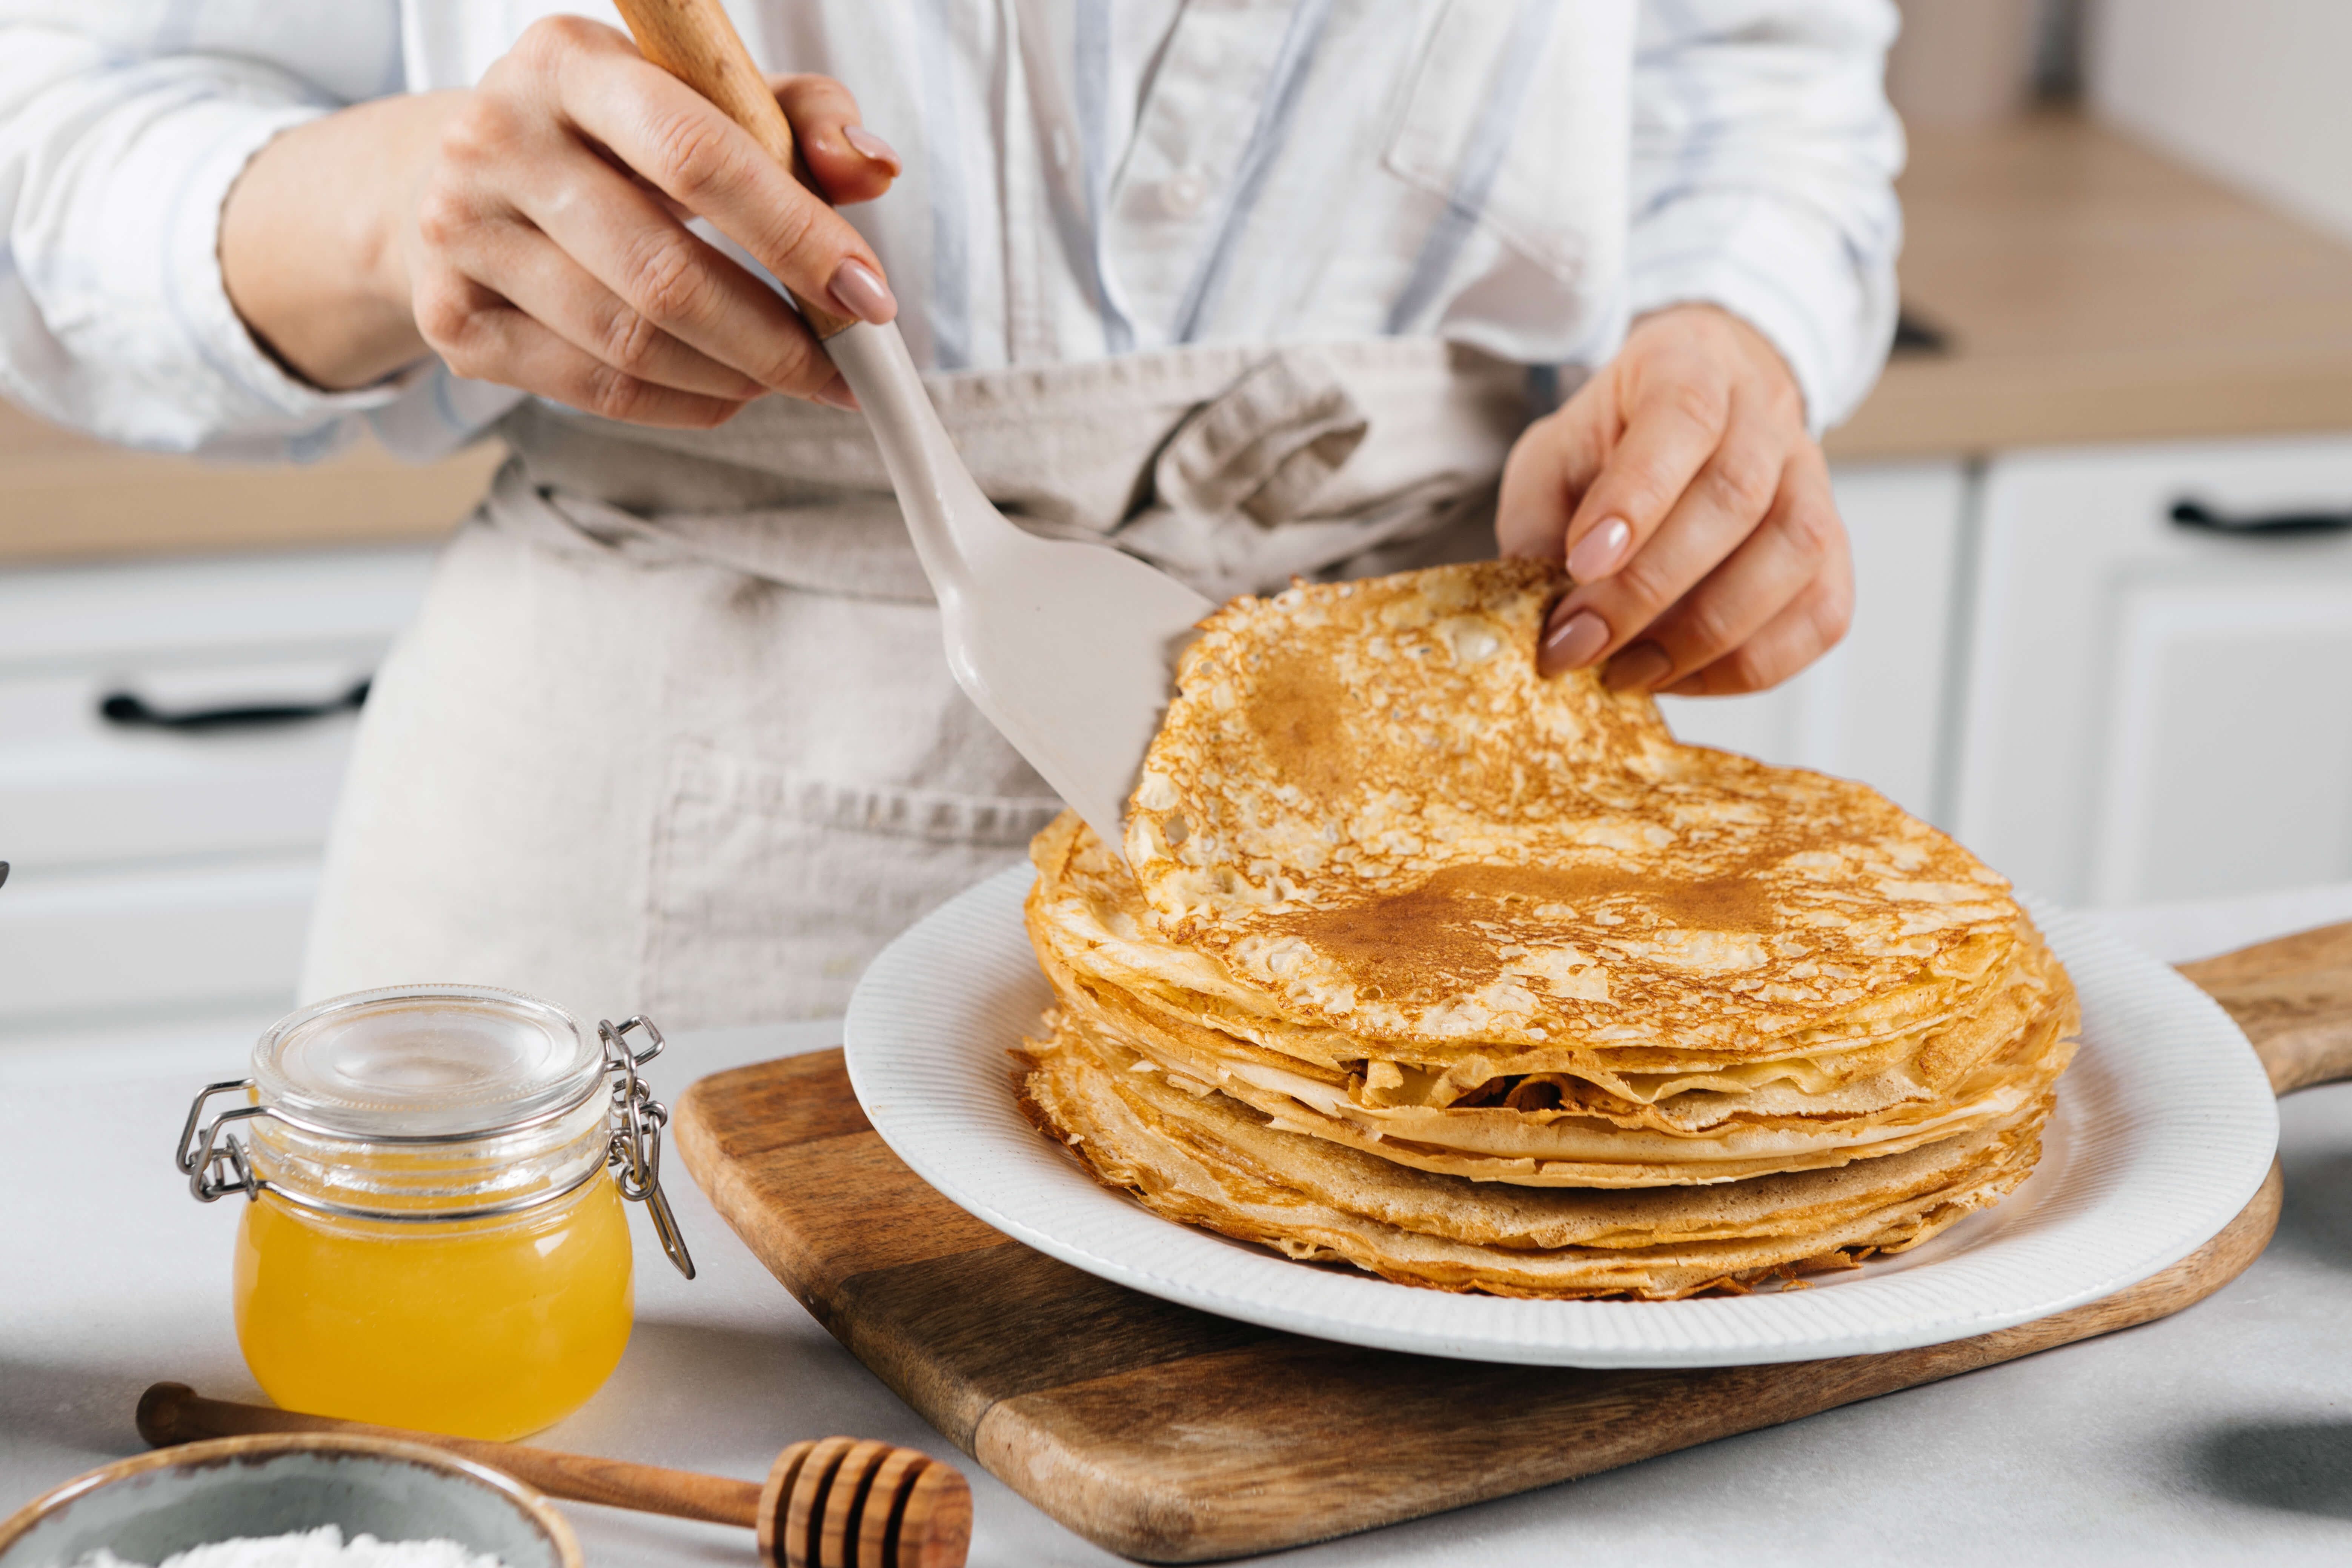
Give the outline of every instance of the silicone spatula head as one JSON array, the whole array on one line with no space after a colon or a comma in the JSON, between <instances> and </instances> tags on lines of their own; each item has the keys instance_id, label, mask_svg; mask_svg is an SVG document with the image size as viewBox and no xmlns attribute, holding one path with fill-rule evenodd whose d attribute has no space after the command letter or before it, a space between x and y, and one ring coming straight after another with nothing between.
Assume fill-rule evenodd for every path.
<instances>
[{"instance_id":1,"label":"silicone spatula head","mask_svg":"<svg viewBox=\"0 0 2352 1568\"><path fill-rule=\"evenodd\" d=\"M1149 564L1104 545L1042 540L1014 526L985 498L957 455L918 376L896 324L868 325L803 305L803 313L866 411L919 557L940 603L945 654L959 686L1050 785L1115 850L1122 851L1125 805L1170 698L1173 656L1213 604ZM717 0L620 0L620 8L646 57L685 80L751 132L789 168L793 156L790 126Z\"/></svg>"}]
</instances>

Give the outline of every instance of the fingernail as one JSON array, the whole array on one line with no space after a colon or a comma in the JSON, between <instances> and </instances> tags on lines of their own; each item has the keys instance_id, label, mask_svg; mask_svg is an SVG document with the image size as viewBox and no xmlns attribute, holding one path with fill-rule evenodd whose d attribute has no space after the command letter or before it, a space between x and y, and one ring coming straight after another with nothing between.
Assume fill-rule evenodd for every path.
<instances>
[{"instance_id":1,"label":"fingernail","mask_svg":"<svg viewBox=\"0 0 2352 1568\"><path fill-rule=\"evenodd\" d=\"M858 260L849 258L839 264L830 281L829 289L835 303L841 310L866 323L878 325L891 321L899 308L894 296L880 277Z\"/></svg>"},{"instance_id":2,"label":"fingernail","mask_svg":"<svg viewBox=\"0 0 2352 1568\"><path fill-rule=\"evenodd\" d=\"M1648 689L1671 671L1672 662L1662 647L1654 642L1643 641L1622 650L1611 660L1603 674L1603 684L1612 690Z\"/></svg>"},{"instance_id":3,"label":"fingernail","mask_svg":"<svg viewBox=\"0 0 2352 1568\"><path fill-rule=\"evenodd\" d=\"M1630 526L1623 520L1612 517L1587 532L1567 556L1567 566L1573 580L1581 584L1606 577L1621 564L1631 537Z\"/></svg>"},{"instance_id":4,"label":"fingernail","mask_svg":"<svg viewBox=\"0 0 2352 1568\"><path fill-rule=\"evenodd\" d=\"M1538 649L1538 673L1549 678L1583 666L1595 658L1610 638L1607 626L1598 616L1589 611L1578 611L1563 623L1548 631Z\"/></svg>"},{"instance_id":5,"label":"fingernail","mask_svg":"<svg viewBox=\"0 0 2352 1568\"><path fill-rule=\"evenodd\" d=\"M842 134L850 146L866 159L885 165L894 177L901 172L902 165L898 155L887 141L861 126L844 126Z\"/></svg>"},{"instance_id":6,"label":"fingernail","mask_svg":"<svg viewBox=\"0 0 2352 1568\"><path fill-rule=\"evenodd\" d=\"M813 395L814 400L833 407L853 412L858 412L861 406L843 376L836 373L827 384Z\"/></svg>"}]
</instances>

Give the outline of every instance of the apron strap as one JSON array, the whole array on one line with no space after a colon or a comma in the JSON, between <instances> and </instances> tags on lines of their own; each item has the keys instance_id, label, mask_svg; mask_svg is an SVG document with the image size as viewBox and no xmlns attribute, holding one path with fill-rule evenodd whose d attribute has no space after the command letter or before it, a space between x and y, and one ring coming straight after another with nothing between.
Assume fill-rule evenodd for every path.
<instances>
[{"instance_id":1,"label":"apron strap","mask_svg":"<svg viewBox=\"0 0 2352 1568\"><path fill-rule=\"evenodd\" d=\"M1465 516L1490 503L1504 456L1526 416L1524 369L1438 339L1381 339L1307 346L1183 348L1057 366L927 378L950 433L984 491L1019 524L1048 537L1108 538L1216 599L1280 588L1294 575L1344 574L1351 560L1464 526ZM914 602L931 599L872 442L856 415L767 397L715 432L644 431L533 403L510 415L506 430L520 458L502 475L487 508L489 521L555 545L620 552L635 560L698 560L813 592Z\"/></svg>"}]
</instances>

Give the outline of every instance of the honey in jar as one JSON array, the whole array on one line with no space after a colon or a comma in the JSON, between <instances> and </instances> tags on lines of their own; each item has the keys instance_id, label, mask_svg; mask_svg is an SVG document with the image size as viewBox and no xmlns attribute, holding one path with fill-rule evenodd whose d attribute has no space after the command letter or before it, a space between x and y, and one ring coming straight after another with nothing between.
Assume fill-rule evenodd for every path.
<instances>
[{"instance_id":1,"label":"honey in jar","mask_svg":"<svg viewBox=\"0 0 2352 1568\"><path fill-rule=\"evenodd\" d=\"M358 994L318 1005L279 1022L257 1043L250 1079L209 1087L192 1110L180 1157L200 1198L246 1193L234 1266L236 1331L252 1374L275 1402L290 1410L503 1440L543 1428L583 1405L610 1375L630 1338L634 1264L623 1196L648 1199L665 1249L690 1278L692 1268L658 1189L657 1148L664 1114L635 1071L659 1048L658 1032L642 1019L590 1031L562 1009L522 994L480 987L425 986ZM206 1097L240 1091L247 1103L201 1126ZM649 1047L634 1055L625 1037L641 1028Z\"/></svg>"}]
</instances>

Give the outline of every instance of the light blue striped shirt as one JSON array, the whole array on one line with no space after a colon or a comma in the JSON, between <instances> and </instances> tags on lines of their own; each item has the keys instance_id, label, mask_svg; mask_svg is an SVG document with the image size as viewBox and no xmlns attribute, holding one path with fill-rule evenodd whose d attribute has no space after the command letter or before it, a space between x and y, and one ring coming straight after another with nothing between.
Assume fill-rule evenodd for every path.
<instances>
[{"instance_id":1,"label":"light blue striped shirt","mask_svg":"<svg viewBox=\"0 0 2352 1568\"><path fill-rule=\"evenodd\" d=\"M1437 333L1531 365L1592 366L1614 352L1632 316L1677 300L1717 302L1758 325L1790 361L1817 429L1843 418L1875 379L1893 329L1901 135L1879 84L1895 15L1883 0L730 0L740 29L767 66L833 73L858 94L864 121L900 148L908 171L890 195L850 213L890 271L918 360L944 371L1064 362L1181 344ZM278 132L360 99L471 84L539 15L568 10L617 21L604 7L518 0L0 0L0 391L58 421L139 447L308 460L372 426L394 450L430 457L472 437L520 395L427 364L381 387L327 395L289 377L253 342L226 298L216 260L220 205L249 157Z\"/></svg>"}]
</instances>

